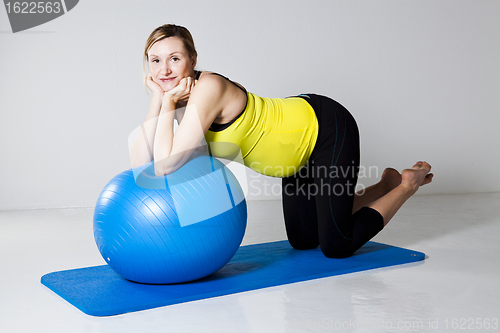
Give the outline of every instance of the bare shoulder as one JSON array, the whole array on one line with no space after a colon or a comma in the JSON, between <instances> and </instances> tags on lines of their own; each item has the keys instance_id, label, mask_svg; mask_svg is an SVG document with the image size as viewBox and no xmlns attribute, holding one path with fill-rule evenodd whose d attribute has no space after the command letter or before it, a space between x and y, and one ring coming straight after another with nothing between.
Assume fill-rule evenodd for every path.
<instances>
[{"instance_id":1,"label":"bare shoulder","mask_svg":"<svg viewBox=\"0 0 500 333\"><path fill-rule=\"evenodd\" d=\"M199 111L206 111L202 113L214 114L213 117L219 114L224 107L227 93L227 85L224 81L224 78L220 77L217 75L207 75L202 73L197 81L195 86L189 98L188 105L191 104L197 105Z\"/></svg>"},{"instance_id":2,"label":"bare shoulder","mask_svg":"<svg viewBox=\"0 0 500 333\"><path fill-rule=\"evenodd\" d=\"M202 72L199 78L196 83L196 86L201 86L204 90L208 90L210 93L215 94L213 93L219 94L223 93L226 88L227 88L227 84L226 80L222 77L218 75L207 75L211 73L212 72Z\"/></svg>"},{"instance_id":3,"label":"bare shoulder","mask_svg":"<svg viewBox=\"0 0 500 333\"><path fill-rule=\"evenodd\" d=\"M217 74L217 73L210 71L202 71L200 74L200 78L205 76L205 77L210 74Z\"/></svg>"},{"instance_id":4,"label":"bare shoulder","mask_svg":"<svg viewBox=\"0 0 500 333\"><path fill-rule=\"evenodd\" d=\"M245 88L238 83L230 80L220 74L214 72L210 72L202 72L196 84L196 86L206 91L207 94L212 94L212 98L213 98L218 102L217 106L220 111L215 119L215 123L225 123L230 121L240 114L245 107L247 102L247 94L244 92ZM217 74L215 75L208 75L210 74Z\"/></svg>"},{"instance_id":5,"label":"bare shoulder","mask_svg":"<svg viewBox=\"0 0 500 333\"><path fill-rule=\"evenodd\" d=\"M215 83L218 82L224 83L223 82L227 81L224 77L217 73L213 72L203 71L200 75L198 82L203 81L207 81Z\"/></svg>"},{"instance_id":6,"label":"bare shoulder","mask_svg":"<svg viewBox=\"0 0 500 333\"><path fill-rule=\"evenodd\" d=\"M224 85L225 88L230 89L235 88L235 85L239 87L240 90L245 90L245 89L242 85L237 82L233 81L226 77L218 73L209 71L204 71L202 72L201 72L199 80L203 77L205 78L205 79L210 77L210 80L212 80L212 82L217 82L222 85ZM215 75L210 75L210 74L214 74Z\"/></svg>"}]
</instances>

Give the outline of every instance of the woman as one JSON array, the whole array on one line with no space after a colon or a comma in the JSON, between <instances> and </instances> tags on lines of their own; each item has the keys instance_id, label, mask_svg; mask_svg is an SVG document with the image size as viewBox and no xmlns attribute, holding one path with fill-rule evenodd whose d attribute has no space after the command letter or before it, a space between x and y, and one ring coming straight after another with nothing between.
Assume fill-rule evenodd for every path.
<instances>
[{"instance_id":1,"label":"woman","mask_svg":"<svg viewBox=\"0 0 500 333\"><path fill-rule=\"evenodd\" d=\"M432 182L431 166L425 162L418 162L411 168L400 173L390 167L384 171L380 182L358 193L354 194L359 166L359 137L356 122L346 109L332 99L314 94L307 94L285 98L263 98L248 92L240 85L216 73L195 71L197 55L191 35L186 28L174 25L163 25L152 32L147 41L143 59L148 62L150 74L146 77L146 84L153 93L150 109L131 150L132 167L154 161L156 175L166 175L180 168L200 145L204 137L212 154L223 157L234 152L230 149L216 149L219 142L228 142L239 147L245 164L255 170L269 176L282 177L283 206L287 235L292 246L297 249L311 249L320 246L323 253L329 258L340 258L350 256L383 228L408 198L414 194L420 186ZM174 136L173 127L174 117L180 122Z\"/></svg>"}]
</instances>

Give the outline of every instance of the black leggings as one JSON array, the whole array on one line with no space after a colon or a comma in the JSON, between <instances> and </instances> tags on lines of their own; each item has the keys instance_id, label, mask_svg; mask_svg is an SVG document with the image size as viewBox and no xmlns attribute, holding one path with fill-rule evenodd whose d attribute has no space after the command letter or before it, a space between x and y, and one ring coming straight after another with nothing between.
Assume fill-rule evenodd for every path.
<instances>
[{"instance_id":1,"label":"black leggings","mask_svg":"<svg viewBox=\"0 0 500 333\"><path fill-rule=\"evenodd\" d=\"M290 243L295 249L313 249L319 245L323 253L330 258L341 258L350 256L380 231L383 227L383 219L379 212L369 207L364 207L352 214L355 187L357 182L360 161L359 152L359 134L356 122L348 110L338 103L330 98L314 94L306 94L297 96L305 99L314 109L318 118L319 130L316 144L308 163L295 174L282 180L283 209L287 235Z\"/></svg>"}]
</instances>

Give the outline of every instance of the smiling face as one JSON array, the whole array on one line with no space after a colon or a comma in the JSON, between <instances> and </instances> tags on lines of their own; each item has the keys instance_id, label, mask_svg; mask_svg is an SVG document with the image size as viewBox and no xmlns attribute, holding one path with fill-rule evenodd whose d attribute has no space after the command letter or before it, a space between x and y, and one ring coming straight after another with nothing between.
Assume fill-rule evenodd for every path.
<instances>
[{"instance_id":1,"label":"smiling face","mask_svg":"<svg viewBox=\"0 0 500 333\"><path fill-rule=\"evenodd\" d=\"M153 79L164 91L168 91L178 85L181 79L190 76L194 77L194 68L196 64L196 57L192 58L186 50L182 40L177 37L168 37L154 43L148 51L148 62L149 70Z\"/></svg>"}]
</instances>

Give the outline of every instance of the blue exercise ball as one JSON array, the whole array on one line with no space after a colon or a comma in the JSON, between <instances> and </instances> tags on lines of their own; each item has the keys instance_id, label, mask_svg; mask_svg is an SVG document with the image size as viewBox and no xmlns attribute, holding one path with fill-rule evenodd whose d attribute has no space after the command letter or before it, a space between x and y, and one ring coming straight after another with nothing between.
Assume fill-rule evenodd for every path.
<instances>
[{"instance_id":1,"label":"blue exercise ball","mask_svg":"<svg viewBox=\"0 0 500 333\"><path fill-rule=\"evenodd\" d=\"M236 178L228 168L216 158L203 155L192 159L174 173L160 177L154 175L153 161L141 167L128 170L117 175L106 185L98 198L94 213L94 237L100 253L112 269L126 279L141 283L160 284L179 283L203 278L222 268L234 255L242 241L246 227L247 209L244 194Z\"/></svg>"}]
</instances>

